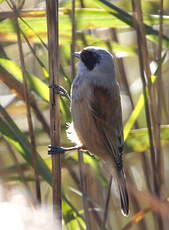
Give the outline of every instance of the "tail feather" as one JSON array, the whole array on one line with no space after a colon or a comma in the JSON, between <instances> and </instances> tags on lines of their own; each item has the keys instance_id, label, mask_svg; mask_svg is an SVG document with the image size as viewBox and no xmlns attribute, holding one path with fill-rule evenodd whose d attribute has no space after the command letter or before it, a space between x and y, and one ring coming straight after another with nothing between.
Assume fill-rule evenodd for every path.
<instances>
[{"instance_id":1,"label":"tail feather","mask_svg":"<svg viewBox=\"0 0 169 230\"><path fill-rule=\"evenodd\" d=\"M118 174L118 184L120 196L121 204L121 210L124 216L128 216L129 212L129 200L128 193L127 189L126 184L125 174L123 170L121 170Z\"/></svg>"}]
</instances>

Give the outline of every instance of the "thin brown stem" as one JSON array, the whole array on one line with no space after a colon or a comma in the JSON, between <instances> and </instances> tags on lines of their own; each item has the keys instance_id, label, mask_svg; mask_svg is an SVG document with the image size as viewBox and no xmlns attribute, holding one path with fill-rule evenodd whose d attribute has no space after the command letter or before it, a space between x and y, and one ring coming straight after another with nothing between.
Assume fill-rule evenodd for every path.
<instances>
[{"instance_id":1,"label":"thin brown stem","mask_svg":"<svg viewBox=\"0 0 169 230\"><path fill-rule=\"evenodd\" d=\"M164 96L163 92L164 92L163 88L162 73L162 67L163 66L159 65L158 78L157 77L156 91L158 95L157 100L156 109L157 113L156 111L155 129L155 136L157 148L158 155L157 153L158 171L159 178L158 181L159 193L160 195L161 189L161 184L163 184L162 167L162 159L161 144L160 139L161 141L160 128L161 122L162 108L161 106L165 104ZM163 27L163 0L160 0L160 22L159 39L158 56L158 60L160 63L162 56L162 45Z\"/></svg>"},{"instance_id":2,"label":"thin brown stem","mask_svg":"<svg viewBox=\"0 0 169 230\"><path fill-rule=\"evenodd\" d=\"M116 58L117 63L118 67L118 70L120 74L121 81L123 85L124 86L128 96L129 96L131 104L132 109L134 109L134 103L132 98L131 91L130 91L128 82L125 70L124 61L123 63L123 58ZM114 42L119 42L118 39L116 31L117 30L113 28L111 29L112 33L112 40L116 41ZM138 128L139 127L137 121L135 123L135 128Z\"/></svg>"},{"instance_id":3,"label":"thin brown stem","mask_svg":"<svg viewBox=\"0 0 169 230\"><path fill-rule=\"evenodd\" d=\"M84 0L80 0L80 6L81 8L85 8Z\"/></svg>"},{"instance_id":4,"label":"thin brown stem","mask_svg":"<svg viewBox=\"0 0 169 230\"><path fill-rule=\"evenodd\" d=\"M143 23L143 19L141 7L141 2L136 0L132 0L133 13L134 19L134 23L137 35L138 53L139 57L139 61L141 77L143 85L143 91L145 102L145 111L147 123L149 138L151 155L151 159L153 171L153 181L154 189L155 193L156 193L158 189L157 187L155 174L156 162L156 154L154 146L153 132L152 127L152 121L151 117L150 102L146 89L147 84L146 81L145 76L145 72L148 82L148 90L150 91L151 82L150 77L151 75L148 64L149 63L148 58L148 53L145 35Z\"/></svg>"},{"instance_id":5,"label":"thin brown stem","mask_svg":"<svg viewBox=\"0 0 169 230\"><path fill-rule=\"evenodd\" d=\"M122 229L123 230L127 230L131 228L132 226L133 228L133 225L137 224L141 221L142 221L146 214L151 211L151 208L146 208L142 210L135 214L131 219Z\"/></svg>"},{"instance_id":6,"label":"thin brown stem","mask_svg":"<svg viewBox=\"0 0 169 230\"><path fill-rule=\"evenodd\" d=\"M76 45L76 25L75 10L75 0L72 0L72 13L71 17L72 29L72 36L71 51L71 74L74 78L75 74L75 58L74 54Z\"/></svg>"},{"instance_id":7,"label":"thin brown stem","mask_svg":"<svg viewBox=\"0 0 169 230\"><path fill-rule=\"evenodd\" d=\"M21 33L25 40L32 53L38 62L40 66L44 68L47 73L47 69L43 63L37 55L35 50L31 45L29 41L29 40L25 34L23 30L21 30Z\"/></svg>"},{"instance_id":8,"label":"thin brown stem","mask_svg":"<svg viewBox=\"0 0 169 230\"><path fill-rule=\"evenodd\" d=\"M32 117L30 103L29 93L27 81L27 74L25 66L24 55L23 51L22 42L19 25L18 20L18 18L16 18L15 23L17 37L19 53L20 57L22 73L23 77L24 86L24 90L27 113L27 118L29 129L31 143L32 153L32 162L34 170L35 179L36 193L36 197L39 203L40 201L41 203L41 197L40 184L40 180L37 168L37 155L35 139L34 132ZM14 12L18 15L16 6L15 6L13 2L12 3L12 8Z\"/></svg>"},{"instance_id":9,"label":"thin brown stem","mask_svg":"<svg viewBox=\"0 0 169 230\"><path fill-rule=\"evenodd\" d=\"M89 210L89 203L87 197L87 191L86 184L85 171L83 157L83 152L79 150L78 151L79 167L80 171L80 175L81 189L83 196L83 203L85 218L86 225L86 229L89 230L91 229L90 219Z\"/></svg>"},{"instance_id":10,"label":"thin brown stem","mask_svg":"<svg viewBox=\"0 0 169 230\"><path fill-rule=\"evenodd\" d=\"M161 195L159 193L159 188L158 163L157 158L158 160L157 144L155 140L155 128L153 131L153 127L155 127L155 113L159 111L155 111L155 94L154 87L151 87L151 73L150 68L149 57L146 39L145 34L145 30L143 20L143 16L141 2L140 0L132 0L133 13L134 17L134 24L136 29L137 37L138 50L140 67L141 77L143 84L143 90L145 102L145 108L146 118L148 130L150 146L151 155L152 171L153 187L153 191L157 196ZM161 217L154 215L156 221L159 229L163 229L163 225ZM148 92L147 94L146 88L146 84L147 86L146 79L148 83Z\"/></svg>"},{"instance_id":11,"label":"thin brown stem","mask_svg":"<svg viewBox=\"0 0 169 230\"><path fill-rule=\"evenodd\" d=\"M157 88L155 89L158 96L156 101L155 108L156 109L154 115L155 118L154 123L154 132L156 147L157 156L156 157L156 175L157 181L158 191L157 195L160 197L161 193L161 185L162 185L164 181L163 176L162 163L163 161L161 147L161 140L160 129L162 110L161 106L163 103L164 107L166 107L165 98L163 92L164 92L163 88L162 75L162 67L163 66L159 65L159 69L158 73L157 84L156 83ZM163 0L160 0L160 22L159 41L158 58L159 64L162 58L162 48L163 24ZM165 228L163 220L159 215L158 218L158 225L160 230L164 229ZM162 90L162 93L159 92ZM162 100L163 98L163 102L162 104Z\"/></svg>"},{"instance_id":12,"label":"thin brown stem","mask_svg":"<svg viewBox=\"0 0 169 230\"><path fill-rule=\"evenodd\" d=\"M52 0L50 1L46 0L47 25L48 33L48 50L49 68L50 82L50 86L59 84L59 33L58 29L59 15L59 11L58 6L59 8L59 1L57 0ZM63 229L62 228L62 203L61 182L61 154L59 153L60 154L52 155L52 172L53 178L52 182L53 196L53 210L57 217L58 221L56 227L59 230ZM50 88L50 113L51 135L51 144L55 146L59 146L60 142L60 117L59 100L59 96L55 93L54 88Z\"/></svg>"},{"instance_id":13,"label":"thin brown stem","mask_svg":"<svg viewBox=\"0 0 169 230\"><path fill-rule=\"evenodd\" d=\"M99 205L88 196L88 195L87 193L87 197L89 204L89 205L93 211L94 218L96 219L96 224L97 222L98 228L99 226L101 230L107 230L106 227L102 228L102 222L101 215L98 213L101 213L97 210L94 209L100 209ZM81 190L81 186L80 181L76 173L72 167L69 163L65 162L66 163L66 167L68 170L71 176L76 184L76 185L80 192Z\"/></svg>"},{"instance_id":14,"label":"thin brown stem","mask_svg":"<svg viewBox=\"0 0 169 230\"><path fill-rule=\"evenodd\" d=\"M137 215L138 212L139 214L141 209L139 200L137 200L134 196L130 196L130 198L132 206L132 213L137 213L134 215L138 216ZM135 182L133 180L133 174L131 174L130 166L128 166L125 171L126 173L127 182L130 186L130 184L134 184ZM141 219L143 220L139 222L139 220L137 226L137 230L147 230L147 226L145 220L146 219ZM131 223L129 220L129 225L129 227ZM128 226L128 225L126 226L127 228ZM144 156L144 153L143 154Z\"/></svg>"}]
</instances>

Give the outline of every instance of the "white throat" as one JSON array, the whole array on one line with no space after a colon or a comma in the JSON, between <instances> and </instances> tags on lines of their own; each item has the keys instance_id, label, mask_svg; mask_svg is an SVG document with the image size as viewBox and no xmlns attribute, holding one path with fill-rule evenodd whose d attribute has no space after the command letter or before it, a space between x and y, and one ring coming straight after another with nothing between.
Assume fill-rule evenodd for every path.
<instances>
[{"instance_id":1,"label":"white throat","mask_svg":"<svg viewBox=\"0 0 169 230\"><path fill-rule=\"evenodd\" d=\"M78 64L78 69L77 74L74 80L74 84L75 83L76 79L82 84L94 84L94 85L106 88L111 88L113 83L116 81L115 77L115 73L114 66L112 66L112 68L108 70L100 68L99 69L99 64L96 64L96 67L92 70L88 70L87 68L81 60Z\"/></svg>"}]
</instances>

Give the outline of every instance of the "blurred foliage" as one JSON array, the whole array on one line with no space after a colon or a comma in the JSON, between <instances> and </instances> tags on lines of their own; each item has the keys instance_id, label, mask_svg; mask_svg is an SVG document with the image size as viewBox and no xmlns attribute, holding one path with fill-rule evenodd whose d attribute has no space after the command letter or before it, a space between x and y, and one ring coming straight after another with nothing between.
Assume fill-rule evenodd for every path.
<instances>
[{"instance_id":1,"label":"blurred foliage","mask_svg":"<svg viewBox=\"0 0 169 230\"><path fill-rule=\"evenodd\" d=\"M129 114L125 111L126 121L124 127L126 166L127 174L130 175L129 181L133 184L140 180L141 187L151 172L150 166L149 147L150 147L147 127L144 127L145 121L144 106L145 104L142 92L142 86L140 85L134 94L130 89L131 84L139 79L139 72L133 71L137 54L137 47L135 38L131 6L131 2L123 0L115 1L97 0L78 0L76 4L76 49L79 50L86 46L91 45L100 46L109 49L117 59L123 61L124 72L121 77L118 74L118 79L127 98L126 105L134 104L128 108ZM19 24L23 42L29 90L35 97L38 106L43 102L43 109L39 111L49 121L49 100L47 54L47 30L45 9L38 9L35 5L33 9L25 9L19 12ZM3 139L7 140L11 146L20 162L21 168L26 174L24 178L34 192L33 184L34 180L32 174L32 154L30 142L25 119L21 123L24 114L21 113L19 118L7 112L14 102L16 111L21 101L15 101L6 107L0 106L0 125L1 141L1 146L4 146ZM80 184L78 157L75 151L63 156L63 216L66 229L86 229ZM10 93L14 90L10 85L5 78L6 74L23 84L22 69L20 63L17 45L17 38L16 29L14 25L15 16L15 12L11 10L6 1L1 0L0 23L0 80L6 84ZM94 219L92 229L101 229L99 223L102 219L108 185L108 178L105 165L97 157L92 156L88 153L84 153L85 174L87 182L87 187L91 211L91 219ZM59 13L60 77L60 83L70 94L70 89L73 76L71 76L71 67L72 21L71 1L61 1ZM159 60L157 60L157 54L159 39L159 33L157 29L159 24L159 1L146 1L142 1L144 17L145 29L148 40L148 44L151 61L155 62L157 66L156 70L163 67L163 63L167 68L164 72L164 76L168 75L168 54L169 38L166 30L162 38L165 55ZM38 141L38 160L37 164L42 186L51 186L52 177L51 170L51 158L46 154L49 141L47 134L42 128L42 121L37 119L34 114L34 122L36 138ZM125 218L121 217L117 203L117 192L113 190L114 197L110 205L110 211L107 223L108 229L121 229L128 221L130 217L137 213L144 206L139 201L132 198L131 207L131 212L129 218ZM169 137L168 115L163 109L166 105L160 108L162 116L160 129L161 157L162 165L164 160L169 158L165 152L168 147ZM71 122L71 117L69 108L71 103L65 98L61 98L60 106L61 114L61 143L65 146L71 146L70 142L66 139L66 123ZM16 162L13 161L11 165L7 163L3 166L2 175L7 173L8 177L8 183L20 183L21 179L17 169ZM138 229L148 229L147 226L151 226L152 218L146 218L144 222L137 221ZM165 91L165 85L168 85L167 77L163 78L164 81L158 93L163 95L168 104L168 95ZM154 71L156 78L154 76L151 88L154 89L158 81L159 73ZM163 20L164 28L168 28L169 20L169 16L163 16ZM48 203L51 203L51 192L42 191L43 197L49 196ZM163 178L164 190L166 197L169 191L165 188L165 184L169 177ZM164 12L168 12L169 8L169 4L167 0L164 3ZM142 154L131 159L132 154L138 152ZM125 77L128 84L129 91L127 91L124 82ZM140 166L142 173L137 168L141 161L143 166ZM112 31L115 31L117 37L115 40ZM0 161L4 161L4 155L1 155ZM145 152L146 159L142 160ZM146 190L150 189L147 184ZM15 173L13 176L13 169L15 169ZM119 38L123 35L122 39Z\"/></svg>"}]
</instances>

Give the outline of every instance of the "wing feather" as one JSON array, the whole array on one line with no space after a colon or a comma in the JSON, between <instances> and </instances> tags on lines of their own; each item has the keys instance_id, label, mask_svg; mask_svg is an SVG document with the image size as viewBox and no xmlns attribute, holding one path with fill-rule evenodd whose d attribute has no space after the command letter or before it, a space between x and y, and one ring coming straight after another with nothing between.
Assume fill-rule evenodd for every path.
<instances>
[{"instance_id":1,"label":"wing feather","mask_svg":"<svg viewBox=\"0 0 169 230\"><path fill-rule=\"evenodd\" d=\"M105 88L97 87L93 86L93 100L91 104L92 114L94 120L104 143L105 148L109 155L113 157L116 169L118 186L119 190L121 205L121 210L124 215L128 215L129 211L129 201L128 194L126 186L125 174L123 170L123 161L122 157L123 151L123 136L122 117L120 97L119 89L118 84L115 84L112 89L112 91L104 89Z\"/></svg>"},{"instance_id":2,"label":"wing feather","mask_svg":"<svg viewBox=\"0 0 169 230\"><path fill-rule=\"evenodd\" d=\"M93 93L93 95L91 103L91 109L92 115L96 125L97 129L100 130L100 134L102 137L106 151L112 156L114 160L117 167L121 167L122 169L122 163L123 141L123 132L122 121L121 106L119 88L117 83L112 86L112 90L92 85Z\"/></svg>"}]
</instances>

